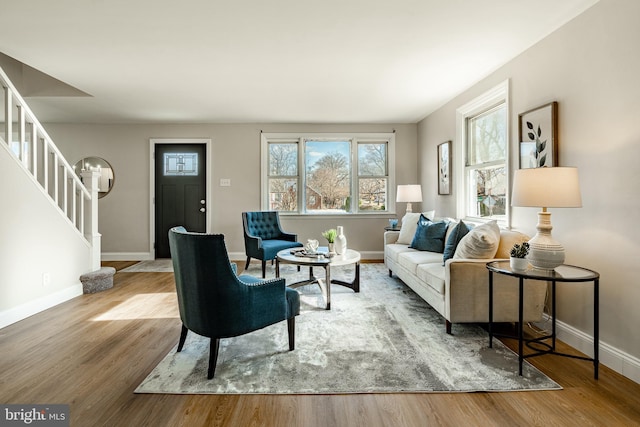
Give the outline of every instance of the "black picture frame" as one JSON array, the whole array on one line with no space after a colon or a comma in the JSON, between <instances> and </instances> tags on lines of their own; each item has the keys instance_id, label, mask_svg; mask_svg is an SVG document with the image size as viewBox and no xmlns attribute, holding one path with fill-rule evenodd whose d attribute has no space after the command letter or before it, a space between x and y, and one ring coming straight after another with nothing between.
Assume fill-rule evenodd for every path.
<instances>
[{"instance_id":1,"label":"black picture frame","mask_svg":"<svg viewBox=\"0 0 640 427\"><path fill-rule=\"evenodd\" d=\"M447 141L437 145L437 156L438 178L438 195L451 195L451 141Z\"/></svg>"},{"instance_id":2,"label":"black picture frame","mask_svg":"<svg viewBox=\"0 0 640 427\"><path fill-rule=\"evenodd\" d=\"M554 101L519 114L519 149L520 169L543 167L553 167L558 166L558 132L557 128L558 120L558 103Z\"/></svg>"}]
</instances>

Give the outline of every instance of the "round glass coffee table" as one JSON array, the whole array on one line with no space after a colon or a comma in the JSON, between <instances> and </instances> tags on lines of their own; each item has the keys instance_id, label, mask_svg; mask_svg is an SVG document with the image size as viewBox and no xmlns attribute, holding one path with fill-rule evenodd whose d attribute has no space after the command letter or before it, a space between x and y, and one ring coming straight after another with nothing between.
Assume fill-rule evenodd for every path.
<instances>
[{"instance_id":1,"label":"round glass coffee table","mask_svg":"<svg viewBox=\"0 0 640 427\"><path fill-rule=\"evenodd\" d=\"M343 254L328 257L328 247L318 247L317 254L311 255L307 255L304 251L288 249L278 252L276 258L276 277L280 277L280 264L290 264L309 267L309 278L299 282L287 285L288 287L295 288L309 284L317 283L321 289L326 302L326 309L330 311L331 297L331 283L347 287L353 290L357 293L360 289L360 264L361 254L355 250L349 249ZM349 282L333 279L331 279L331 267L349 265L355 263L355 276L353 281ZM322 267L325 271L325 278L317 277L313 275L313 267Z\"/></svg>"}]
</instances>

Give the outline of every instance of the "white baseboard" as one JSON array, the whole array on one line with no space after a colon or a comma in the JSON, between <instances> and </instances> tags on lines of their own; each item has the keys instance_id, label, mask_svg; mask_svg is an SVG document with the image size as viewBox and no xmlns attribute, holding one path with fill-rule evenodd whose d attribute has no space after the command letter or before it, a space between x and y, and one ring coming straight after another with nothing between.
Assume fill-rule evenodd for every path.
<instances>
[{"instance_id":1,"label":"white baseboard","mask_svg":"<svg viewBox=\"0 0 640 427\"><path fill-rule=\"evenodd\" d=\"M599 357L601 364L606 366L635 382L640 384L640 359L631 355L600 340L599 347ZM556 321L557 334L557 338L574 348L592 358L594 341L592 336L585 333L562 321ZM542 328L550 328L550 323L542 323L538 326ZM551 317L545 314L545 321L551 322Z\"/></svg>"},{"instance_id":2,"label":"white baseboard","mask_svg":"<svg viewBox=\"0 0 640 427\"><path fill-rule=\"evenodd\" d=\"M0 329L52 307L83 294L82 284L78 283L54 293L37 299L7 310L0 312Z\"/></svg>"},{"instance_id":3,"label":"white baseboard","mask_svg":"<svg viewBox=\"0 0 640 427\"><path fill-rule=\"evenodd\" d=\"M117 253L101 253L101 261L140 261L151 260L155 259L153 254L149 252L121 252Z\"/></svg>"}]
</instances>

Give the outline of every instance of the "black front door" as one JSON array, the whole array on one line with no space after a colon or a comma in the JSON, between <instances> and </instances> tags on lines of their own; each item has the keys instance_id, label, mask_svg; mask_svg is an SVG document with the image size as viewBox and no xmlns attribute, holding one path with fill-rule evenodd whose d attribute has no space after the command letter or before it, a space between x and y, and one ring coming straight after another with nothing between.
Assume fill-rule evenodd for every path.
<instances>
[{"instance_id":1,"label":"black front door","mask_svg":"<svg viewBox=\"0 0 640 427\"><path fill-rule=\"evenodd\" d=\"M199 232L206 231L206 173L206 144L155 144L155 258L170 258L170 252L168 238L168 230L175 226L184 226L188 231Z\"/></svg>"}]
</instances>

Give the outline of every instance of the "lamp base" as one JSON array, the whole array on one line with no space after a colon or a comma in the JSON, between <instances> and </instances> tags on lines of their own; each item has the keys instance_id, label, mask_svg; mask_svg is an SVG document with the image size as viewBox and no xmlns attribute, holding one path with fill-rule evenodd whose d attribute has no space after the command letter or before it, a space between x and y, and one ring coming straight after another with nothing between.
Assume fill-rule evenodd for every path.
<instances>
[{"instance_id":1,"label":"lamp base","mask_svg":"<svg viewBox=\"0 0 640 427\"><path fill-rule=\"evenodd\" d=\"M537 234L529 241L530 251L527 257L532 266L535 268L546 270L552 270L564 263L565 257L565 251L562 245L554 239L551 234L552 228L550 220L550 213L544 210L538 214Z\"/></svg>"}]
</instances>

